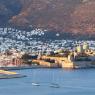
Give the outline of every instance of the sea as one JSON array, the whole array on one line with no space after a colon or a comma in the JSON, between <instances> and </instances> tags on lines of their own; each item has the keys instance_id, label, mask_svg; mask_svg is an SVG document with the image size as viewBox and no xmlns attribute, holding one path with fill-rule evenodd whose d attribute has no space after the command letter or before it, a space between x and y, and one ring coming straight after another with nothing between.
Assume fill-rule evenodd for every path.
<instances>
[{"instance_id":1,"label":"sea","mask_svg":"<svg viewBox=\"0 0 95 95\"><path fill-rule=\"evenodd\" d=\"M23 75L26 75L27 77L20 78L8 79L1 79L0 82L0 95L95 95L95 69L75 69L77 70L63 69L60 68L56 69L46 69L42 68L40 69L34 69L18 70L14 70L17 72ZM33 85L34 84L36 85Z\"/></svg>"}]
</instances>

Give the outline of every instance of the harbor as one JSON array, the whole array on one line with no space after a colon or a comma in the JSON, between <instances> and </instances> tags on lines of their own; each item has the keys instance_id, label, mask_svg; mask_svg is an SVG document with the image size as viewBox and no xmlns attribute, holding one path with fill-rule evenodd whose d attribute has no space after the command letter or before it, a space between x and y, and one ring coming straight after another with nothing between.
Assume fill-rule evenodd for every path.
<instances>
[{"instance_id":1,"label":"harbor","mask_svg":"<svg viewBox=\"0 0 95 95\"><path fill-rule=\"evenodd\" d=\"M60 68L58 69L50 69L46 68L48 69L38 68L40 69L30 69L26 70L28 69L22 70L15 70L15 72L25 75L27 75L27 77L20 78L16 78L5 80L6 79L0 80L0 86L1 84L0 89L1 95L30 95L31 92L34 95L39 95L39 92L42 95L58 95L60 92L60 95L66 94L67 95L80 95L80 92L83 95L89 95L90 92L92 94L90 95L94 95L95 91L95 76L94 78L95 74L95 69L83 69L79 70L81 69L73 70L65 70ZM57 88L50 86L54 83L59 85L59 88ZM33 82L38 83L39 83L40 86L38 86L32 85Z\"/></svg>"},{"instance_id":2,"label":"harbor","mask_svg":"<svg viewBox=\"0 0 95 95\"><path fill-rule=\"evenodd\" d=\"M19 30L14 28L0 28L1 33L0 40L0 61L0 70L10 71L11 70L16 70L33 69L37 69L42 68L49 69L47 68L60 69L58 68L65 69L74 69L91 68L95 68L95 41L88 41L78 40L80 41L72 40L42 40L35 38L33 38L33 35L44 35L44 31L43 31L39 29L34 30L27 32L23 30ZM5 75L5 73L3 77L1 73L1 78L5 77L6 78L10 77L11 78L19 77L20 74L9 76ZM11 38L11 33L12 33L13 36ZM28 76L26 75L24 74L24 76ZM23 76L22 74L21 77ZM12 32L10 31L14 31ZM28 33L30 32L30 34ZM6 36L7 35L9 36Z\"/></svg>"},{"instance_id":3,"label":"harbor","mask_svg":"<svg viewBox=\"0 0 95 95\"><path fill-rule=\"evenodd\" d=\"M0 0L0 95L95 95L95 0Z\"/></svg>"}]
</instances>

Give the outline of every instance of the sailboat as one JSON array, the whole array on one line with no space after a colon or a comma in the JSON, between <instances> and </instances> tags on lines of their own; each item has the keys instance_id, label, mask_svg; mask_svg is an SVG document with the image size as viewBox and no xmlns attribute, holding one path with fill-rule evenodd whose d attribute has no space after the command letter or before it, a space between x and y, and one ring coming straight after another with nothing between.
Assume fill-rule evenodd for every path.
<instances>
[{"instance_id":1,"label":"sailboat","mask_svg":"<svg viewBox=\"0 0 95 95\"><path fill-rule=\"evenodd\" d=\"M53 71L52 79L53 81L50 85L50 87L55 88L60 88L60 85L54 82L55 78L54 77L54 73Z\"/></svg>"},{"instance_id":2,"label":"sailboat","mask_svg":"<svg viewBox=\"0 0 95 95\"><path fill-rule=\"evenodd\" d=\"M60 88L59 84L53 83L52 84L51 82L50 87L55 88Z\"/></svg>"},{"instance_id":3,"label":"sailboat","mask_svg":"<svg viewBox=\"0 0 95 95\"><path fill-rule=\"evenodd\" d=\"M33 72L33 80L32 85L35 86L40 86L40 83L39 83L35 81L36 79L35 80L36 76L35 78L35 72Z\"/></svg>"}]
</instances>

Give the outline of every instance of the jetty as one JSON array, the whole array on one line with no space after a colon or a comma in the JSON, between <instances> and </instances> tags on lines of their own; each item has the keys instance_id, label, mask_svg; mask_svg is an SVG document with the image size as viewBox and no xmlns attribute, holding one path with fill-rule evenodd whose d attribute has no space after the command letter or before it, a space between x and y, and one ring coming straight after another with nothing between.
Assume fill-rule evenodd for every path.
<instances>
[{"instance_id":1,"label":"jetty","mask_svg":"<svg viewBox=\"0 0 95 95\"><path fill-rule=\"evenodd\" d=\"M5 79L18 78L25 77L25 75L22 75L15 72L10 71L0 70L0 79Z\"/></svg>"}]
</instances>

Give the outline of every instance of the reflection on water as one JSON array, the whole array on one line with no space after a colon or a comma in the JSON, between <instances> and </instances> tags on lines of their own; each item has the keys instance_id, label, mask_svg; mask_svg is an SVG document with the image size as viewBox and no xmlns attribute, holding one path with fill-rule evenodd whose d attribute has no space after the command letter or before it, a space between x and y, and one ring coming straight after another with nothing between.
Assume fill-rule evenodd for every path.
<instances>
[{"instance_id":1,"label":"reflection on water","mask_svg":"<svg viewBox=\"0 0 95 95\"><path fill-rule=\"evenodd\" d=\"M27 70L22 70L16 71L22 74L27 75L27 77L23 78L3 80L0 80L0 95L32 95L30 94L35 95L94 95L95 93L95 69L88 69L72 70L55 69L31 69ZM39 86L35 85L32 83L39 84Z\"/></svg>"}]
</instances>

